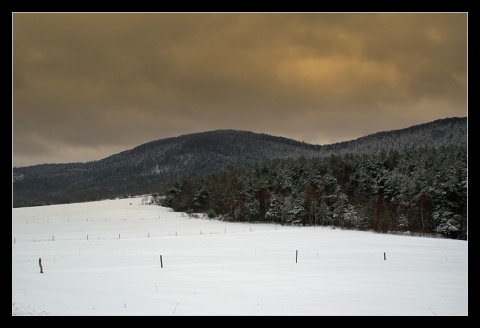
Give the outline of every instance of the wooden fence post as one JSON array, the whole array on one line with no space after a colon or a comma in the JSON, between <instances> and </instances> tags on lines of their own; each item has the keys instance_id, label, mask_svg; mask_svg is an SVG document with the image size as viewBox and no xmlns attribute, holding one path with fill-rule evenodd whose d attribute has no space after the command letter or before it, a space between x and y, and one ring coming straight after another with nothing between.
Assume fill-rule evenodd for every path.
<instances>
[{"instance_id":1,"label":"wooden fence post","mask_svg":"<svg viewBox=\"0 0 480 328\"><path fill-rule=\"evenodd\" d=\"M41 258L39 258L39 261L40 273L43 273L43 267L41 262Z\"/></svg>"},{"instance_id":2,"label":"wooden fence post","mask_svg":"<svg viewBox=\"0 0 480 328\"><path fill-rule=\"evenodd\" d=\"M386 260L386 253L384 251L384 260Z\"/></svg>"},{"instance_id":3,"label":"wooden fence post","mask_svg":"<svg viewBox=\"0 0 480 328\"><path fill-rule=\"evenodd\" d=\"M297 262L298 258L298 250L296 250L296 263L298 263L298 260Z\"/></svg>"},{"instance_id":4,"label":"wooden fence post","mask_svg":"<svg viewBox=\"0 0 480 328\"><path fill-rule=\"evenodd\" d=\"M162 255L160 255L160 258L161 268L163 268L163 264Z\"/></svg>"}]
</instances>

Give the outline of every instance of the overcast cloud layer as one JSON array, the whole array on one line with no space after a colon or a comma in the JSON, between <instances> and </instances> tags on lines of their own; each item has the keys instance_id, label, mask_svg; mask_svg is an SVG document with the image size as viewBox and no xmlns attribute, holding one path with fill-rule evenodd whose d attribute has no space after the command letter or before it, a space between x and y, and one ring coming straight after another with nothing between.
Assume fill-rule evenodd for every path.
<instances>
[{"instance_id":1,"label":"overcast cloud layer","mask_svg":"<svg viewBox=\"0 0 480 328\"><path fill-rule=\"evenodd\" d=\"M150 141L190 133L220 129L237 129L282 136L316 144L325 144L354 139L376 132L404 128L442 118L467 116L467 13L402 13L353 13L349 14L315 13L202 14L198 13L110 13L12 13L13 49L12 53L13 113L13 166L98 160Z\"/></svg>"}]
</instances>

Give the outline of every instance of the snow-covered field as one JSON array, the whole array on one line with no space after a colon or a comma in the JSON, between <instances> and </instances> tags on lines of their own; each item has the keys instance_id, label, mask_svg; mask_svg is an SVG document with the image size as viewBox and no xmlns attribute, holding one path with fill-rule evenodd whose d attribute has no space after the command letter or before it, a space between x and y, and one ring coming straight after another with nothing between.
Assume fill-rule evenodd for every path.
<instances>
[{"instance_id":1,"label":"snow-covered field","mask_svg":"<svg viewBox=\"0 0 480 328\"><path fill-rule=\"evenodd\" d=\"M431 316L468 316L468 241L392 235L317 227L298 227L267 224L230 223L202 218L192 218L159 206L142 204L141 197L85 203L13 209L12 226L12 315L161 315L172 316L213 315L267 315L284 316L288 315ZM45 272L40 273L39 258Z\"/></svg>"}]
</instances>

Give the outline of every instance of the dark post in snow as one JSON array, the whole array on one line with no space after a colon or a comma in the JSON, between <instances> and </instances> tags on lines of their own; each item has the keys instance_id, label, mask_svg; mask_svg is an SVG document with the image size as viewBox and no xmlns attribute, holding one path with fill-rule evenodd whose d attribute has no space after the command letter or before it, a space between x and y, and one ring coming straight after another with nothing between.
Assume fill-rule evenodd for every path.
<instances>
[{"instance_id":1,"label":"dark post in snow","mask_svg":"<svg viewBox=\"0 0 480 328\"><path fill-rule=\"evenodd\" d=\"M41 258L39 258L39 261L40 273L43 273L43 269L41 261Z\"/></svg>"},{"instance_id":2,"label":"dark post in snow","mask_svg":"<svg viewBox=\"0 0 480 328\"><path fill-rule=\"evenodd\" d=\"M162 254L161 256L160 254L160 258L161 268L163 268Z\"/></svg>"},{"instance_id":3,"label":"dark post in snow","mask_svg":"<svg viewBox=\"0 0 480 328\"><path fill-rule=\"evenodd\" d=\"M384 260L386 260L386 253L384 251Z\"/></svg>"},{"instance_id":4,"label":"dark post in snow","mask_svg":"<svg viewBox=\"0 0 480 328\"><path fill-rule=\"evenodd\" d=\"M298 250L296 250L296 263L299 263L297 262L298 258Z\"/></svg>"}]
</instances>

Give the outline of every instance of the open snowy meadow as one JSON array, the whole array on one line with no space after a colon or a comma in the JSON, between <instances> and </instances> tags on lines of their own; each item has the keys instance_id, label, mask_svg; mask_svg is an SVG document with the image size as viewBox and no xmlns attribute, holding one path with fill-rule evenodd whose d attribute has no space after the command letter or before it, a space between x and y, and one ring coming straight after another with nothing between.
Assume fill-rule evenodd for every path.
<instances>
[{"instance_id":1,"label":"open snowy meadow","mask_svg":"<svg viewBox=\"0 0 480 328\"><path fill-rule=\"evenodd\" d=\"M254 223L231 223L200 217L196 218L159 206L142 204L142 196L124 199L12 209L12 315L89 316L130 316L134 315L169 316L262 316L468 316L468 241L342 230L325 227L304 227Z\"/></svg>"}]
</instances>

